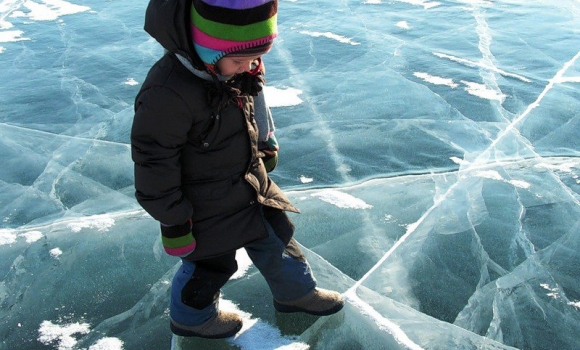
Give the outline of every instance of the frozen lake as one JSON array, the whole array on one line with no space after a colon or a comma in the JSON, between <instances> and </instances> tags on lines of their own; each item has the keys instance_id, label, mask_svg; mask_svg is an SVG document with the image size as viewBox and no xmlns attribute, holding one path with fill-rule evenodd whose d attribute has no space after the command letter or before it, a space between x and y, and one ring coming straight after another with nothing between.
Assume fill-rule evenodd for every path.
<instances>
[{"instance_id":1,"label":"frozen lake","mask_svg":"<svg viewBox=\"0 0 580 350\"><path fill-rule=\"evenodd\" d=\"M303 245L320 286L341 290L348 300L343 312L329 317L276 314L265 282L244 253L239 251L240 270L224 289L220 306L242 313L245 326L236 337L224 340L172 339L168 318L169 284L178 261L163 254L157 223L138 206L133 195L133 171L129 143L134 98L150 66L162 55L162 48L142 30L146 1L0 0L0 349L170 349L286 349L580 349L580 1L468 0L444 1L403 0L333 1L279 0L279 36L272 51L265 56L268 100L276 120L281 162L271 175L303 213L291 216L297 227L296 238Z\"/></svg>"}]
</instances>

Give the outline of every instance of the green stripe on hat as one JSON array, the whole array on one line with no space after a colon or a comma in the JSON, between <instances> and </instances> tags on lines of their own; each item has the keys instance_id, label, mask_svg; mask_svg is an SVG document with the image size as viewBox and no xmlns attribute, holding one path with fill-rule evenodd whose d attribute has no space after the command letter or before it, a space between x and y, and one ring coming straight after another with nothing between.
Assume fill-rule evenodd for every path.
<instances>
[{"instance_id":1,"label":"green stripe on hat","mask_svg":"<svg viewBox=\"0 0 580 350\"><path fill-rule=\"evenodd\" d=\"M192 19L193 23L198 29L211 36L221 39L236 41L248 41L270 36L277 31L277 14L266 20L243 26L231 25L210 21L200 16L192 5L191 9L192 13Z\"/></svg>"}]
</instances>

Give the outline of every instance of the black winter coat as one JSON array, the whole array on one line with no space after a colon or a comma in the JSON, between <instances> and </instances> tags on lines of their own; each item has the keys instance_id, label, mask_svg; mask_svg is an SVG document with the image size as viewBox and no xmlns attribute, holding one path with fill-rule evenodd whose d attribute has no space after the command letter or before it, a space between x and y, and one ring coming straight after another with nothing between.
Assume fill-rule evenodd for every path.
<instances>
[{"instance_id":1,"label":"black winter coat","mask_svg":"<svg viewBox=\"0 0 580 350\"><path fill-rule=\"evenodd\" d=\"M198 245L188 259L195 260L216 256L238 249L247 243L267 236L262 217L262 206L288 211L298 212L279 188L268 176L261 158L264 154L258 150L258 129L253 117L253 98L223 84L218 89L217 82L205 80L195 75L182 64L174 54L178 53L187 58L195 65L198 60L180 23L174 19L189 13L188 0L152 0L147 12L145 29L169 51L150 70L135 100L135 115L131 132L132 156L135 163L135 184L137 200L152 217L167 225L181 225L191 218L193 222L192 231ZM228 101L217 106L208 99L208 91Z\"/></svg>"}]
</instances>

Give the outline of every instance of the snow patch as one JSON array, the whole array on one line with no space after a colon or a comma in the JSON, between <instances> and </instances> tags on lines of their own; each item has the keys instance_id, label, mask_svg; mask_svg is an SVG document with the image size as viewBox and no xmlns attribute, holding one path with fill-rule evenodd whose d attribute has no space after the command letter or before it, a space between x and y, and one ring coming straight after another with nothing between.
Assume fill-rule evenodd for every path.
<instances>
[{"instance_id":1,"label":"snow patch","mask_svg":"<svg viewBox=\"0 0 580 350\"><path fill-rule=\"evenodd\" d=\"M8 245L14 243L16 240L17 235L14 230L6 229L0 229L0 246L4 245Z\"/></svg>"},{"instance_id":2,"label":"snow patch","mask_svg":"<svg viewBox=\"0 0 580 350\"><path fill-rule=\"evenodd\" d=\"M558 164L540 163L534 166L538 168L543 168L554 171L558 171L568 173L573 173L573 168L578 167L580 163L576 162L565 162L567 163Z\"/></svg>"},{"instance_id":3,"label":"snow patch","mask_svg":"<svg viewBox=\"0 0 580 350\"><path fill-rule=\"evenodd\" d=\"M481 98L490 100L494 100L502 102L506 99L506 95L502 93L489 88L483 84L472 82L462 80L461 82L466 86L465 90L470 94Z\"/></svg>"},{"instance_id":4,"label":"snow patch","mask_svg":"<svg viewBox=\"0 0 580 350\"><path fill-rule=\"evenodd\" d=\"M308 35L314 37L325 37L343 43L353 45L360 45L360 43L353 41L349 38L329 32L316 32L306 31L302 31L299 33L306 35Z\"/></svg>"},{"instance_id":5,"label":"snow patch","mask_svg":"<svg viewBox=\"0 0 580 350\"><path fill-rule=\"evenodd\" d=\"M67 226L71 231L76 232L80 232L84 228L92 228L96 229L101 232L106 231L115 224L115 220L108 216L90 216L92 217L83 218L76 222L70 223Z\"/></svg>"},{"instance_id":6,"label":"snow patch","mask_svg":"<svg viewBox=\"0 0 580 350\"><path fill-rule=\"evenodd\" d=\"M41 239L43 236L42 232L38 231L29 231L22 234L20 234L20 236L25 238L27 243L32 243L37 241Z\"/></svg>"},{"instance_id":7,"label":"snow patch","mask_svg":"<svg viewBox=\"0 0 580 350\"><path fill-rule=\"evenodd\" d=\"M428 9L436 7L441 5L441 3L439 2L433 2L421 0L396 0L399 2L407 3L412 5L423 6L424 9Z\"/></svg>"},{"instance_id":8,"label":"snow patch","mask_svg":"<svg viewBox=\"0 0 580 350\"><path fill-rule=\"evenodd\" d=\"M304 350L309 349L308 345L300 341L299 337L282 336L279 329L257 318L252 318L252 315L239 309L234 303L228 300L220 299L220 308L232 312L239 314L243 320L243 327L234 338L230 338L229 342L242 349L256 349L257 344L260 344L260 348L265 349L271 349Z\"/></svg>"},{"instance_id":9,"label":"snow patch","mask_svg":"<svg viewBox=\"0 0 580 350\"><path fill-rule=\"evenodd\" d=\"M402 29L406 29L406 30L410 29L410 27L407 21L401 21L397 23L396 26Z\"/></svg>"},{"instance_id":10,"label":"snow patch","mask_svg":"<svg viewBox=\"0 0 580 350\"><path fill-rule=\"evenodd\" d=\"M525 181L521 180L509 180L511 181L507 181L515 187L521 188L523 189L527 189L532 186L531 185L531 184Z\"/></svg>"},{"instance_id":11,"label":"snow patch","mask_svg":"<svg viewBox=\"0 0 580 350\"><path fill-rule=\"evenodd\" d=\"M89 347L89 350L122 350L123 348L123 343L120 339L111 337L106 337L108 338L103 338L99 340L94 344Z\"/></svg>"},{"instance_id":12,"label":"snow patch","mask_svg":"<svg viewBox=\"0 0 580 350\"><path fill-rule=\"evenodd\" d=\"M265 86L264 91L264 95L267 103L269 107L284 107L298 105L304 102L298 97L303 91L290 87L280 88Z\"/></svg>"},{"instance_id":13,"label":"snow patch","mask_svg":"<svg viewBox=\"0 0 580 350\"><path fill-rule=\"evenodd\" d=\"M465 164L469 164L469 162L465 160L458 157L453 156L448 159L452 160L455 163L459 165Z\"/></svg>"},{"instance_id":14,"label":"snow patch","mask_svg":"<svg viewBox=\"0 0 580 350\"><path fill-rule=\"evenodd\" d=\"M369 209L373 207L373 206L366 203L362 200L351 195L335 190L331 189L327 189L312 194L313 197L317 197L323 201L336 206L340 208L351 209Z\"/></svg>"},{"instance_id":15,"label":"snow patch","mask_svg":"<svg viewBox=\"0 0 580 350\"><path fill-rule=\"evenodd\" d=\"M11 17L23 17L38 21L53 21L64 15L76 14L90 10L90 7L73 4L69 2L60 0L41 0L41 2L27 1L22 4L29 10L28 12L14 11Z\"/></svg>"},{"instance_id":16,"label":"snow patch","mask_svg":"<svg viewBox=\"0 0 580 350\"><path fill-rule=\"evenodd\" d=\"M526 82L531 82L531 80L523 76L498 69L497 67L486 65L484 63L473 61L466 59L446 54L443 53L433 52L433 55L437 57L450 60L464 65L470 67L478 67L501 74L503 76L514 78Z\"/></svg>"},{"instance_id":17,"label":"snow patch","mask_svg":"<svg viewBox=\"0 0 580 350\"><path fill-rule=\"evenodd\" d=\"M49 253L52 258L58 259L62 254L63 253L61 249L57 247L58 248L55 248L51 249Z\"/></svg>"},{"instance_id":18,"label":"snow patch","mask_svg":"<svg viewBox=\"0 0 580 350\"><path fill-rule=\"evenodd\" d=\"M503 181L503 177L499 174L499 172L492 170L489 170L485 171L479 171L474 175L480 177L494 180Z\"/></svg>"},{"instance_id":19,"label":"snow patch","mask_svg":"<svg viewBox=\"0 0 580 350\"><path fill-rule=\"evenodd\" d=\"M59 350L66 350L73 349L77 342L77 340L71 335L78 334L88 334L91 326L87 323L73 323L66 325L58 325L46 320L40 325L38 341L45 345L50 345L56 343Z\"/></svg>"},{"instance_id":20,"label":"snow patch","mask_svg":"<svg viewBox=\"0 0 580 350\"><path fill-rule=\"evenodd\" d=\"M580 83L580 76L575 76L577 77L563 77L559 79L556 79L556 83Z\"/></svg>"},{"instance_id":21,"label":"snow patch","mask_svg":"<svg viewBox=\"0 0 580 350\"><path fill-rule=\"evenodd\" d=\"M0 31L0 42L5 42L3 43L10 42L15 42L19 41L30 40L31 39L27 38L21 36L24 32L20 30L12 30L8 31Z\"/></svg>"},{"instance_id":22,"label":"snow patch","mask_svg":"<svg viewBox=\"0 0 580 350\"><path fill-rule=\"evenodd\" d=\"M128 78L124 83L125 85L134 86L140 84L133 78Z\"/></svg>"},{"instance_id":23,"label":"snow patch","mask_svg":"<svg viewBox=\"0 0 580 350\"><path fill-rule=\"evenodd\" d=\"M437 85L444 85L453 88L460 86L452 80L452 79L439 77L430 75L430 74L422 72L414 72L413 75L427 82Z\"/></svg>"},{"instance_id":24,"label":"snow patch","mask_svg":"<svg viewBox=\"0 0 580 350\"><path fill-rule=\"evenodd\" d=\"M238 270L232 275L231 279L237 279L242 277L246 275L248 270L253 264L247 253L245 249L240 249L236 251L236 259L238 266Z\"/></svg>"}]
</instances>

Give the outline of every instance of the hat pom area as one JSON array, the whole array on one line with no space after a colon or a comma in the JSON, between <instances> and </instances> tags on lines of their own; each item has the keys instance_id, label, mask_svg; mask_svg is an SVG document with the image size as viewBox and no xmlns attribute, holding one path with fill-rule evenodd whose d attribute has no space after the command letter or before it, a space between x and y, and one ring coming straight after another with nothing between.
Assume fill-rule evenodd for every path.
<instances>
[{"instance_id":1,"label":"hat pom area","mask_svg":"<svg viewBox=\"0 0 580 350\"><path fill-rule=\"evenodd\" d=\"M211 66L215 65L221 58L227 55L246 56L261 55L269 51L277 34L277 0L192 0L190 22L194 48L204 63Z\"/></svg>"}]
</instances>

